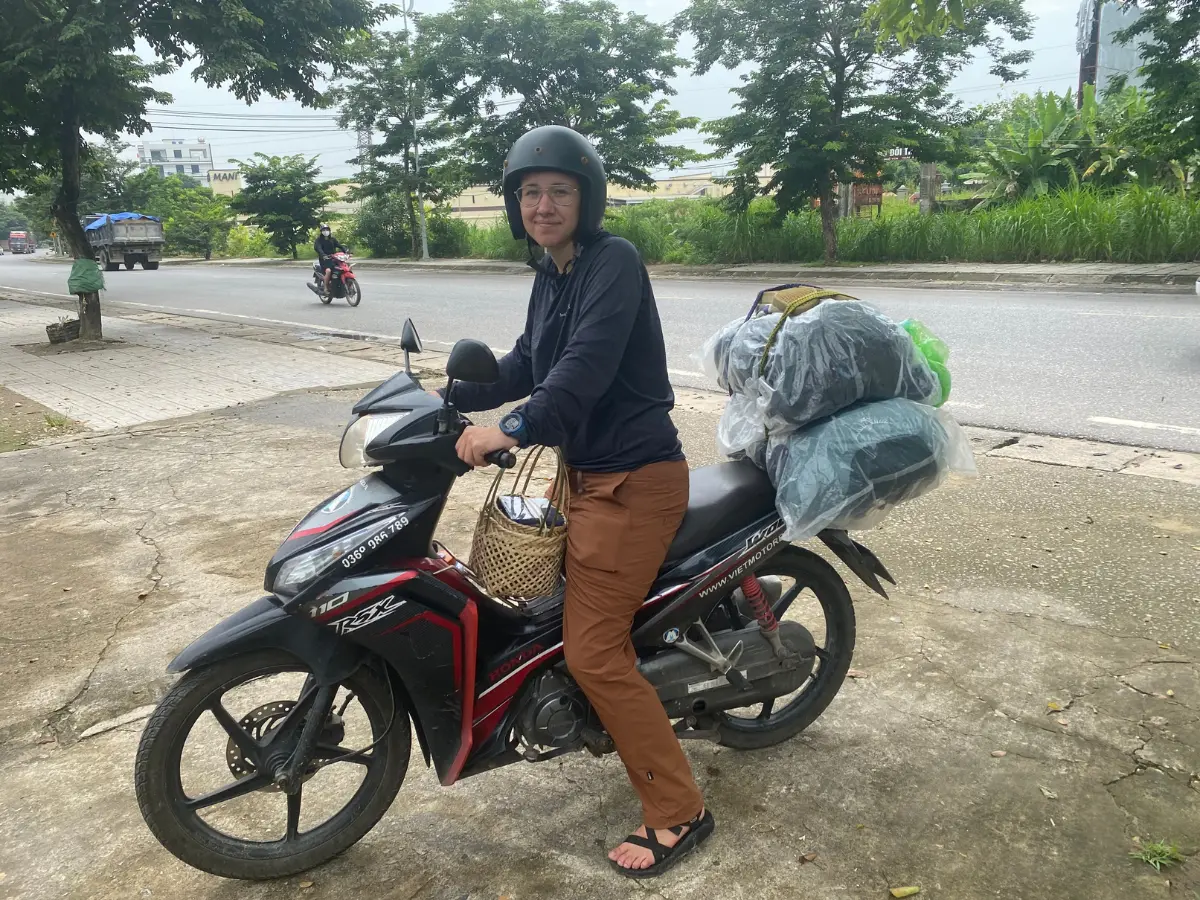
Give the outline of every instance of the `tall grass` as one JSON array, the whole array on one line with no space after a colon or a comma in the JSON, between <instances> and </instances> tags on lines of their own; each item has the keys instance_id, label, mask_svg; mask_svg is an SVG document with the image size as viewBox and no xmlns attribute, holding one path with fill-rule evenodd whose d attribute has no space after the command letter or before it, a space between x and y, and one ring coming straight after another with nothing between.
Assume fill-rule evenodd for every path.
<instances>
[{"instance_id":1,"label":"tall grass","mask_svg":"<svg viewBox=\"0 0 1200 900\"><path fill-rule=\"evenodd\" d=\"M876 218L851 218L838 222L839 258L846 262L919 262L942 261L993 262L1088 261L1142 263L1200 260L1200 199L1137 186L1110 193L1084 188L972 211L920 216L915 209ZM763 262L820 262L823 252L820 217L814 209L791 214L779 220L772 200L761 197L739 216L728 213L717 201L657 201L608 211L605 227L637 245L647 263L740 264ZM525 243L513 241L505 223L473 229L469 237L469 255L479 258L524 259Z\"/></svg>"}]
</instances>

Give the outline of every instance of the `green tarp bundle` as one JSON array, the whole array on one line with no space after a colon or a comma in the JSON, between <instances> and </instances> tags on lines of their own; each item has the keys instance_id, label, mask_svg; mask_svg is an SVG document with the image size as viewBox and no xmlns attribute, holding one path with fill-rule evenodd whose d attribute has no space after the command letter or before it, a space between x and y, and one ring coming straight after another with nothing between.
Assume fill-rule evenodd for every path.
<instances>
[{"instance_id":1,"label":"green tarp bundle","mask_svg":"<svg viewBox=\"0 0 1200 900\"><path fill-rule=\"evenodd\" d=\"M68 292L74 294L98 292L105 289L103 276L98 265L94 260L81 258L74 261L68 281Z\"/></svg>"}]
</instances>

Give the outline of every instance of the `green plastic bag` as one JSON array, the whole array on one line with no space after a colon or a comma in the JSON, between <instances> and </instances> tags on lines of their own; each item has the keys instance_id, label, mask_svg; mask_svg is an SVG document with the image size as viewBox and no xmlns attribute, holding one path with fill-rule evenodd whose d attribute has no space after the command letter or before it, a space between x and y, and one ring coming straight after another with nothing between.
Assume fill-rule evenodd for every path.
<instances>
[{"instance_id":1,"label":"green plastic bag","mask_svg":"<svg viewBox=\"0 0 1200 900\"><path fill-rule=\"evenodd\" d=\"M68 293L75 294L98 292L105 289L103 276L98 265L94 260L81 258L74 261L68 281Z\"/></svg>"},{"instance_id":2,"label":"green plastic bag","mask_svg":"<svg viewBox=\"0 0 1200 900\"><path fill-rule=\"evenodd\" d=\"M908 333L941 385L941 399L935 406L941 406L949 399L952 386L951 376L947 365L950 352L948 346L921 322L909 319L900 324Z\"/></svg>"}]
</instances>

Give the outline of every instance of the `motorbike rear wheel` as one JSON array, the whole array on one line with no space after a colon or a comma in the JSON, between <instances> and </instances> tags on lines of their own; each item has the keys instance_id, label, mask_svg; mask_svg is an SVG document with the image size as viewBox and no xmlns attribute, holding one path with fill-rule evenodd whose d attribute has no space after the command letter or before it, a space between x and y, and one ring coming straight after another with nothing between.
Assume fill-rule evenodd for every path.
<instances>
[{"instance_id":1,"label":"motorbike rear wheel","mask_svg":"<svg viewBox=\"0 0 1200 900\"><path fill-rule=\"evenodd\" d=\"M271 879L299 873L332 859L363 837L386 812L405 778L411 747L409 716L384 674L363 666L338 686L350 695L339 714L330 713L318 738L318 749L297 793L285 795L274 786L270 772L257 772L244 746L268 746L273 733L282 733L290 710L304 703L304 690L298 699L274 699L243 715L226 707L225 695L236 689L287 672L295 680L310 673L298 659L281 651L267 650L248 653L189 672L168 693L147 722L135 759L135 789L142 815L159 842L184 863L219 876L242 879ZM301 811L306 792L316 790L312 780L328 769L349 775L341 766L361 766L366 773L347 803L320 824L301 831ZM190 797L184 785L185 743L202 716L209 731L220 740L228 736L222 758L202 757L188 748L187 769L200 760L223 787ZM201 812L215 811L240 831L266 828L281 821L286 803L286 824L282 838L250 839L229 832L199 816ZM348 742L344 714L352 699L357 698L368 722L370 737ZM295 742L277 749L285 760ZM305 677L305 690L314 683Z\"/></svg>"},{"instance_id":2,"label":"motorbike rear wheel","mask_svg":"<svg viewBox=\"0 0 1200 900\"><path fill-rule=\"evenodd\" d=\"M774 576L791 580L794 586L785 589L772 609L776 617L782 621L790 608L806 589L814 595L824 617L824 639L811 621L797 620L813 633L817 654L813 673L806 682L777 709L779 698L762 703L759 711L753 716L735 715L728 711L717 714L718 744L744 750L765 748L788 740L801 732L823 713L839 690L849 669L854 649L856 625L853 604L847 587L837 572L826 560L806 549L789 546L767 560L753 573L758 577Z\"/></svg>"},{"instance_id":3,"label":"motorbike rear wheel","mask_svg":"<svg viewBox=\"0 0 1200 900\"><path fill-rule=\"evenodd\" d=\"M356 278L349 279L344 282L344 290L346 299L349 306L353 307L357 307L361 301L361 290Z\"/></svg>"}]
</instances>

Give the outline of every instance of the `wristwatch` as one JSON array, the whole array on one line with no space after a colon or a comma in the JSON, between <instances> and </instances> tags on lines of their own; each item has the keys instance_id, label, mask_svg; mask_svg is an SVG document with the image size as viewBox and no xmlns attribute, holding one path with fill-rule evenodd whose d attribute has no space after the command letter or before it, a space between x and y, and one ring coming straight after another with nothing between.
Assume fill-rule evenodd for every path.
<instances>
[{"instance_id":1,"label":"wristwatch","mask_svg":"<svg viewBox=\"0 0 1200 900\"><path fill-rule=\"evenodd\" d=\"M505 435L515 439L520 447L525 447L527 442L527 423L522 413L518 411L512 411L503 417L499 424L499 428Z\"/></svg>"}]
</instances>

